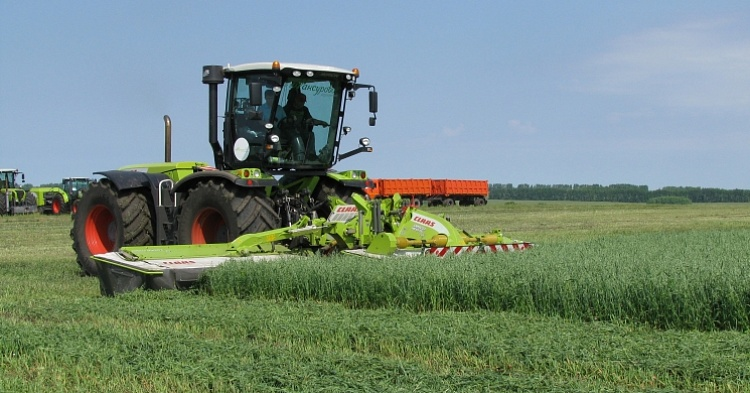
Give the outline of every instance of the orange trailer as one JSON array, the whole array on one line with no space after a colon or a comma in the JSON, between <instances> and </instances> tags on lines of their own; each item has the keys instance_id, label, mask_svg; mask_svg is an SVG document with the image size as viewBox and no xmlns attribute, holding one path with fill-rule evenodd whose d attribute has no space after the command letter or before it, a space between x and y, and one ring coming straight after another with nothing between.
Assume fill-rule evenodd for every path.
<instances>
[{"instance_id":1,"label":"orange trailer","mask_svg":"<svg viewBox=\"0 0 750 393\"><path fill-rule=\"evenodd\" d=\"M434 179L373 179L374 188L366 188L365 192L372 198L383 197L391 197L395 194L399 194L402 198L411 200L414 205L418 206L422 205L433 206L437 205L452 206L457 202L461 205L486 205L489 194L489 184L487 180Z\"/></svg>"}]
</instances>

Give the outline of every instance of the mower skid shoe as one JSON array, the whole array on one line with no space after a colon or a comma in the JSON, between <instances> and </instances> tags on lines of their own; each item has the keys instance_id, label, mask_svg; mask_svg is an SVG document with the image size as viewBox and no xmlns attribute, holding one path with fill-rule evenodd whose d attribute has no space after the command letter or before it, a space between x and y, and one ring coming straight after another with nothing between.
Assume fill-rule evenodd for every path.
<instances>
[{"instance_id":1,"label":"mower skid shoe","mask_svg":"<svg viewBox=\"0 0 750 393\"><path fill-rule=\"evenodd\" d=\"M105 296L113 296L117 294L133 291L143 286L145 281L145 277L138 273L113 265L99 261L97 261L99 282L101 294Z\"/></svg>"},{"instance_id":2,"label":"mower skid shoe","mask_svg":"<svg viewBox=\"0 0 750 393\"><path fill-rule=\"evenodd\" d=\"M93 257L99 265L99 274L101 293L106 296L110 296L135 290L139 288L157 290L166 289L188 289L197 282L205 271L220 265L230 260L237 260L258 262L280 258L282 254L267 254L245 257L201 257L170 259L138 260L127 260L120 252L111 252L104 254L100 254Z\"/></svg>"}]
</instances>

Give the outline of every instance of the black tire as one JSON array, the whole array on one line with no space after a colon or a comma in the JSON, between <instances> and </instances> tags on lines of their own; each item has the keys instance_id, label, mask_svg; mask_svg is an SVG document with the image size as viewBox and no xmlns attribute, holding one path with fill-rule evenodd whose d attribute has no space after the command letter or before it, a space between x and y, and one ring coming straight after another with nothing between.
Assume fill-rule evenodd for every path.
<instances>
[{"instance_id":1,"label":"black tire","mask_svg":"<svg viewBox=\"0 0 750 393\"><path fill-rule=\"evenodd\" d=\"M26 191L26 195L23 199L24 213L33 213L37 211L36 196L37 195L30 191Z\"/></svg>"},{"instance_id":2,"label":"black tire","mask_svg":"<svg viewBox=\"0 0 750 393\"><path fill-rule=\"evenodd\" d=\"M73 219L73 227L70 233L73 243L73 249L77 255L77 262L85 275L98 275L98 268L96 262L90 256L116 250L124 246L142 246L153 245L155 241L153 215L148 199L143 193L133 190L117 191L108 182L95 182L85 193L78 203L78 210Z\"/></svg>"},{"instance_id":3,"label":"black tire","mask_svg":"<svg viewBox=\"0 0 750 393\"><path fill-rule=\"evenodd\" d=\"M52 201L51 209L51 213L54 215L58 215L66 212L66 207L67 207L61 194L57 193L54 197Z\"/></svg>"},{"instance_id":4,"label":"black tire","mask_svg":"<svg viewBox=\"0 0 750 393\"><path fill-rule=\"evenodd\" d=\"M364 197L366 195L362 189L348 187L327 178L322 180L313 193L313 197L317 203L324 200L327 200L329 196L334 196L339 198L348 203L353 203L351 196L354 193L358 193ZM332 210L331 203L324 203L316 210L318 217L328 217Z\"/></svg>"},{"instance_id":5,"label":"black tire","mask_svg":"<svg viewBox=\"0 0 750 393\"><path fill-rule=\"evenodd\" d=\"M266 196L263 189L228 188L226 184L218 181L211 180L207 182L199 183L189 190L179 208L177 218L177 240L179 244L201 244L230 242L243 234L260 232L280 227L280 219L274 210L272 201Z\"/></svg>"},{"instance_id":6,"label":"black tire","mask_svg":"<svg viewBox=\"0 0 750 393\"><path fill-rule=\"evenodd\" d=\"M476 197L474 200L474 205L477 206L483 206L487 204L487 200L483 197Z\"/></svg>"},{"instance_id":7,"label":"black tire","mask_svg":"<svg viewBox=\"0 0 750 393\"><path fill-rule=\"evenodd\" d=\"M4 193L0 192L0 216L9 214L8 213L7 200L7 195Z\"/></svg>"},{"instance_id":8,"label":"black tire","mask_svg":"<svg viewBox=\"0 0 750 393\"><path fill-rule=\"evenodd\" d=\"M455 203L453 199L451 198L447 198L442 201L443 206L450 207L450 206L454 206Z\"/></svg>"},{"instance_id":9,"label":"black tire","mask_svg":"<svg viewBox=\"0 0 750 393\"><path fill-rule=\"evenodd\" d=\"M26 191L26 196L24 196L23 201L26 205L27 206L36 206L36 194L30 191Z\"/></svg>"}]
</instances>

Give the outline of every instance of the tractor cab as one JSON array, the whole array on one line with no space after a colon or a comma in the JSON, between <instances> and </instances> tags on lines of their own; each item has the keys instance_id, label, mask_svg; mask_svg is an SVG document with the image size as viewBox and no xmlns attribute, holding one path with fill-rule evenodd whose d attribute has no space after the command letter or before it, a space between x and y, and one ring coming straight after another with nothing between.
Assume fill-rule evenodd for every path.
<instances>
[{"instance_id":1,"label":"tractor cab","mask_svg":"<svg viewBox=\"0 0 750 393\"><path fill-rule=\"evenodd\" d=\"M4 190L10 189L19 188L19 187L16 181L18 175L20 175L21 181L25 182L24 174L20 172L16 169L0 169L0 188Z\"/></svg>"},{"instance_id":2,"label":"tractor cab","mask_svg":"<svg viewBox=\"0 0 750 393\"><path fill-rule=\"evenodd\" d=\"M365 88L369 90L371 118L370 125L374 125L377 108L377 94L373 86L355 83L360 73L357 69L351 70L305 64L280 63L276 61L218 68L214 66L204 66L204 83L215 86L226 80L228 84L226 94L223 130L223 145L218 142L215 131L210 134L218 169L259 168L267 172L280 174L301 171L324 171L330 168L339 160L360 152L371 151L367 137L360 140L360 147L349 152L339 153L340 138L351 131L342 124L347 100L354 98L356 89ZM220 70L222 80L216 75Z\"/></svg>"},{"instance_id":3,"label":"tractor cab","mask_svg":"<svg viewBox=\"0 0 750 393\"><path fill-rule=\"evenodd\" d=\"M82 194L88 188L90 184L93 180L89 178L85 177L69 177L62 179L62 187L65 192L73 199L78 199Z\"/></svg>"}]
</instances>

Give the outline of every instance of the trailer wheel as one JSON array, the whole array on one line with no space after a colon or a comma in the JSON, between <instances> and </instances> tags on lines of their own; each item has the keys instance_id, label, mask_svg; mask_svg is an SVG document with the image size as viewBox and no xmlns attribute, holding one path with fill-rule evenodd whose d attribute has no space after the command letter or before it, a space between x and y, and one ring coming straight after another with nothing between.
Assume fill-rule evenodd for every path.
<instances>
[{"instance_id":1,"label":"trailer wheel","mask_svg":"<svg viewBox=\"0 0 750 393\"><path fill-rule=\"evenodd\" d=\"M148 201L145 195L135 190L117 191L109 183L99 182L92 184L90 188L79 201L70 234L73 241L73 248L77 255L77 261L83 272L87 275L98 275L98 268L96 262L90 256L117 250L123 246L142 246L154 244L155 232L153 227L152 214Z\"/></svg>"},{"instance_id":2,"label":"trailer wheel","mask_svg":"<svg viewBox=\"0 0 750 393\"><path fill-rule=\"evenodd\" d=\"M487 201L485 198L481 197L476 197L474 200L474 205L478 206L482 206L486 205Z\"/></svg>"},{"instance_id":3,"label":"trailer wheel","mask_svg":"<svg viewBox=\"0 0 750 393\"><path fill-rule=\"evenodd\" d=\"M178 224L177 233L177 240L179 244L203 244L229 242L246 233L255 233L278 228L281 220L274 210L273 205L262 189L227 188L226 183L211 181L199 183L188 192L179 209L177 219Z\"/></svg>"},{"instance_id":4,"label":"trailer wheel","mask_svg":"<svg viewBox=\"0 0 750 393\"><path fill-rule=\"evenodd\" d=\"M443 200L442 204L447 207L452 206L454 206L455 203L453 199L451 198L447 198Z\"/></svg>"}]
</instances>

